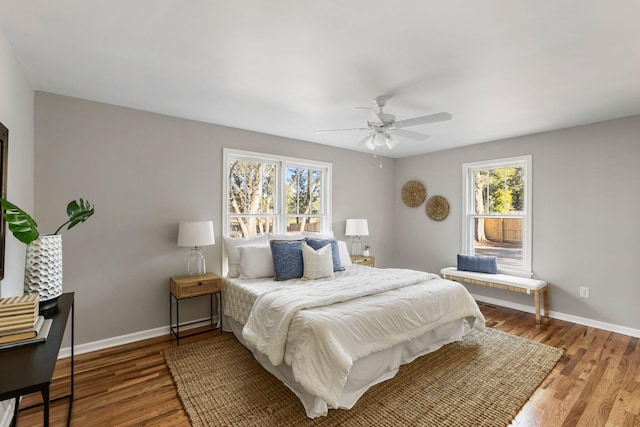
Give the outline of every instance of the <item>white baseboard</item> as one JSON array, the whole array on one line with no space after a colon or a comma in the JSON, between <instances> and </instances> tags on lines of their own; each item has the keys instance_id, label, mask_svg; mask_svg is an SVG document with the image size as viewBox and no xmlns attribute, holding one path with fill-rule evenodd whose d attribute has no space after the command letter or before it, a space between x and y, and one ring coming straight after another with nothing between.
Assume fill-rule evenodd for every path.
<instances>
[{"instance_id":1,"label":"white baseboard","mask_svg":"<svg viewBox=\"0 0 640 427\"><path fill-rule=\"evenodd\" d=\"M157 328L125 335L92 342L83 344L76 345L74 349L74 354L77 355L105 349L134 342L169 334L170 332L169 326L165 326ZM181 331L209 325L211 321L207 318L196 320L194 324L187 326L181 326ZM70 347L66 347L60 349L58 357L59 359L72 356ZM218 319L214 316L214 324L217 324Z\"/></svg>"},{"instance_id":2,"label":"white baseboard","mask_svg":"<svg viewBox=\"0 0 640 427\"><path fill-rule=\"evenodd\" d=\"M640 330L617 325L585 318L558 312L550 311L549 317L560 320L582 325L639 338L640 338ZM471 294L478 301L499 306L535 314L535 307L511 302L479 295Z\"/></svg>"}]
</instances>

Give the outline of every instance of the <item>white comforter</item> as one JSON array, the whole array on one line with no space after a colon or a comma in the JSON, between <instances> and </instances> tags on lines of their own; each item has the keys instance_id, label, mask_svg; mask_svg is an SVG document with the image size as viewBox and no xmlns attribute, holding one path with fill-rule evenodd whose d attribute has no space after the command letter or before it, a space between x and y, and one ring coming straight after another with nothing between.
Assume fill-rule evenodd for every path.
<instances>
[{"instance_id":1,"label":"white comforter","mask_svg":"<svg viewBox=\"0 0 640 427\"><path fill-rule=\"evenodd\" d=\"M399 343L411 340L439 326L456 319L469 318L471 324L480 329L484 328L484 319L473 299L463 286L428 273L398 269L367 269L367 273L361 276L338 277L324 281L307 281L261 295L256 300L243 331L243 337L249 346L265 354L275 367L284 361L291 366L296 380L311 394L321 397L331 407L336 408L353 362L374 352L390 348Z\"/></svg>"}]
</instances>

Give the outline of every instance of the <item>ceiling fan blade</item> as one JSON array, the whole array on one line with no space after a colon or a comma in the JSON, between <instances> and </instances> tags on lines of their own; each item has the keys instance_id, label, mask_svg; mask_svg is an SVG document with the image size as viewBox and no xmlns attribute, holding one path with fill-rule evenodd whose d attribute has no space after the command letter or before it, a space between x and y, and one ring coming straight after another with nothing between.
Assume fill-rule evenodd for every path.
<instances>
[{"instance_id":1,"label":"ceiling fan blade","mask_svg":"<svg viewBox=\"0 0 640 427\"><path fill-rule=\"evenodd\" d=\"M400 121L396 121L393 126L397 128L419 125L436 122L448 120L452 118L452 114L445 112L435 114L417 117Z\"/></svg>"},{"instance_id":2,"label":"ceiling fan blade","mask_svg":"<svg viewBox=\"0 0 640 427\"><path fill-rule=\"evenodd\" d=\"M403 129L394 129L390 131L390 133L408 138L416 140L425 140L430 137L428 135Z\"/></svg>"},{"instance_id":3,"label":"ceiling fan blade","mask_svg":"<svg viewBox=\"0 0 640 427\"><path fill-rule=\"evenodd\" d=\"M350 131L368 131L371 129L367 128L349 128L345 129L337 129L321 130L317 130L313 132L315 133L326 133L331 132Z\"/></svg>"},{"instance_id":4,"label":"ceiling fan blade","mask_svg":"<svg viewBox=\"0 0 640 427\"><path fill-rule=\"evenodd\" d=\"M363 146L371 136L372 135L368 135L366 136L355 145L357 146Z\"/></svg>"}]
</instances>

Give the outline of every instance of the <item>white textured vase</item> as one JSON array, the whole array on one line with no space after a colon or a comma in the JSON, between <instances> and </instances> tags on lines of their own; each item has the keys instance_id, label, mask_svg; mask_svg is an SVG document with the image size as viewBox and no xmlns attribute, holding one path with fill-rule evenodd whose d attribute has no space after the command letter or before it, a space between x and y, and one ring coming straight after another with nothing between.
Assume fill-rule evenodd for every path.
<instances>
[{"instance_id":1,"label":"white textured vase","mask_svg":"<svg viewBox=\"0 0 640 427\"><path fill-rule=\"evenodd\" d=\"M40 303L58 298L62 293L62 276L63 272L62 263L62 235L42 235L27 246L25 267L24 290L24 294L39 294Z\"/></svg>"}]
</instances>

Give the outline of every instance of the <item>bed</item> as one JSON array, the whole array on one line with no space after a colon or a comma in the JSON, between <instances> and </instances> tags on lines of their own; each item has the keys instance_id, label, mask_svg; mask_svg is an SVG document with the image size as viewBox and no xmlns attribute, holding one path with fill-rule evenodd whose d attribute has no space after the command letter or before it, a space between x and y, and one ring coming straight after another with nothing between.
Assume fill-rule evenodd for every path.
<instances>
[{"instance_id":1,"label":"bed","mask_svg":"<svg viewBox=\"0 0 640 427\"><path fill-rule=\"evenodd\" d=\"M277 281L272 277L228 277L223 280L223 329L232 331L238 340L250 350L261 365L293 391L301 401L309 418L327 415L329 409L350 409L372 385L393 377L401 366L448 343L462 339L466 325L483 330L485 321L474 300L462 285L425 272L401 269L384 269L349 264L347 257L342 258L344 270L336 272L330 277L313 280L297 279Z\"/></svg>"}]
</instances>

